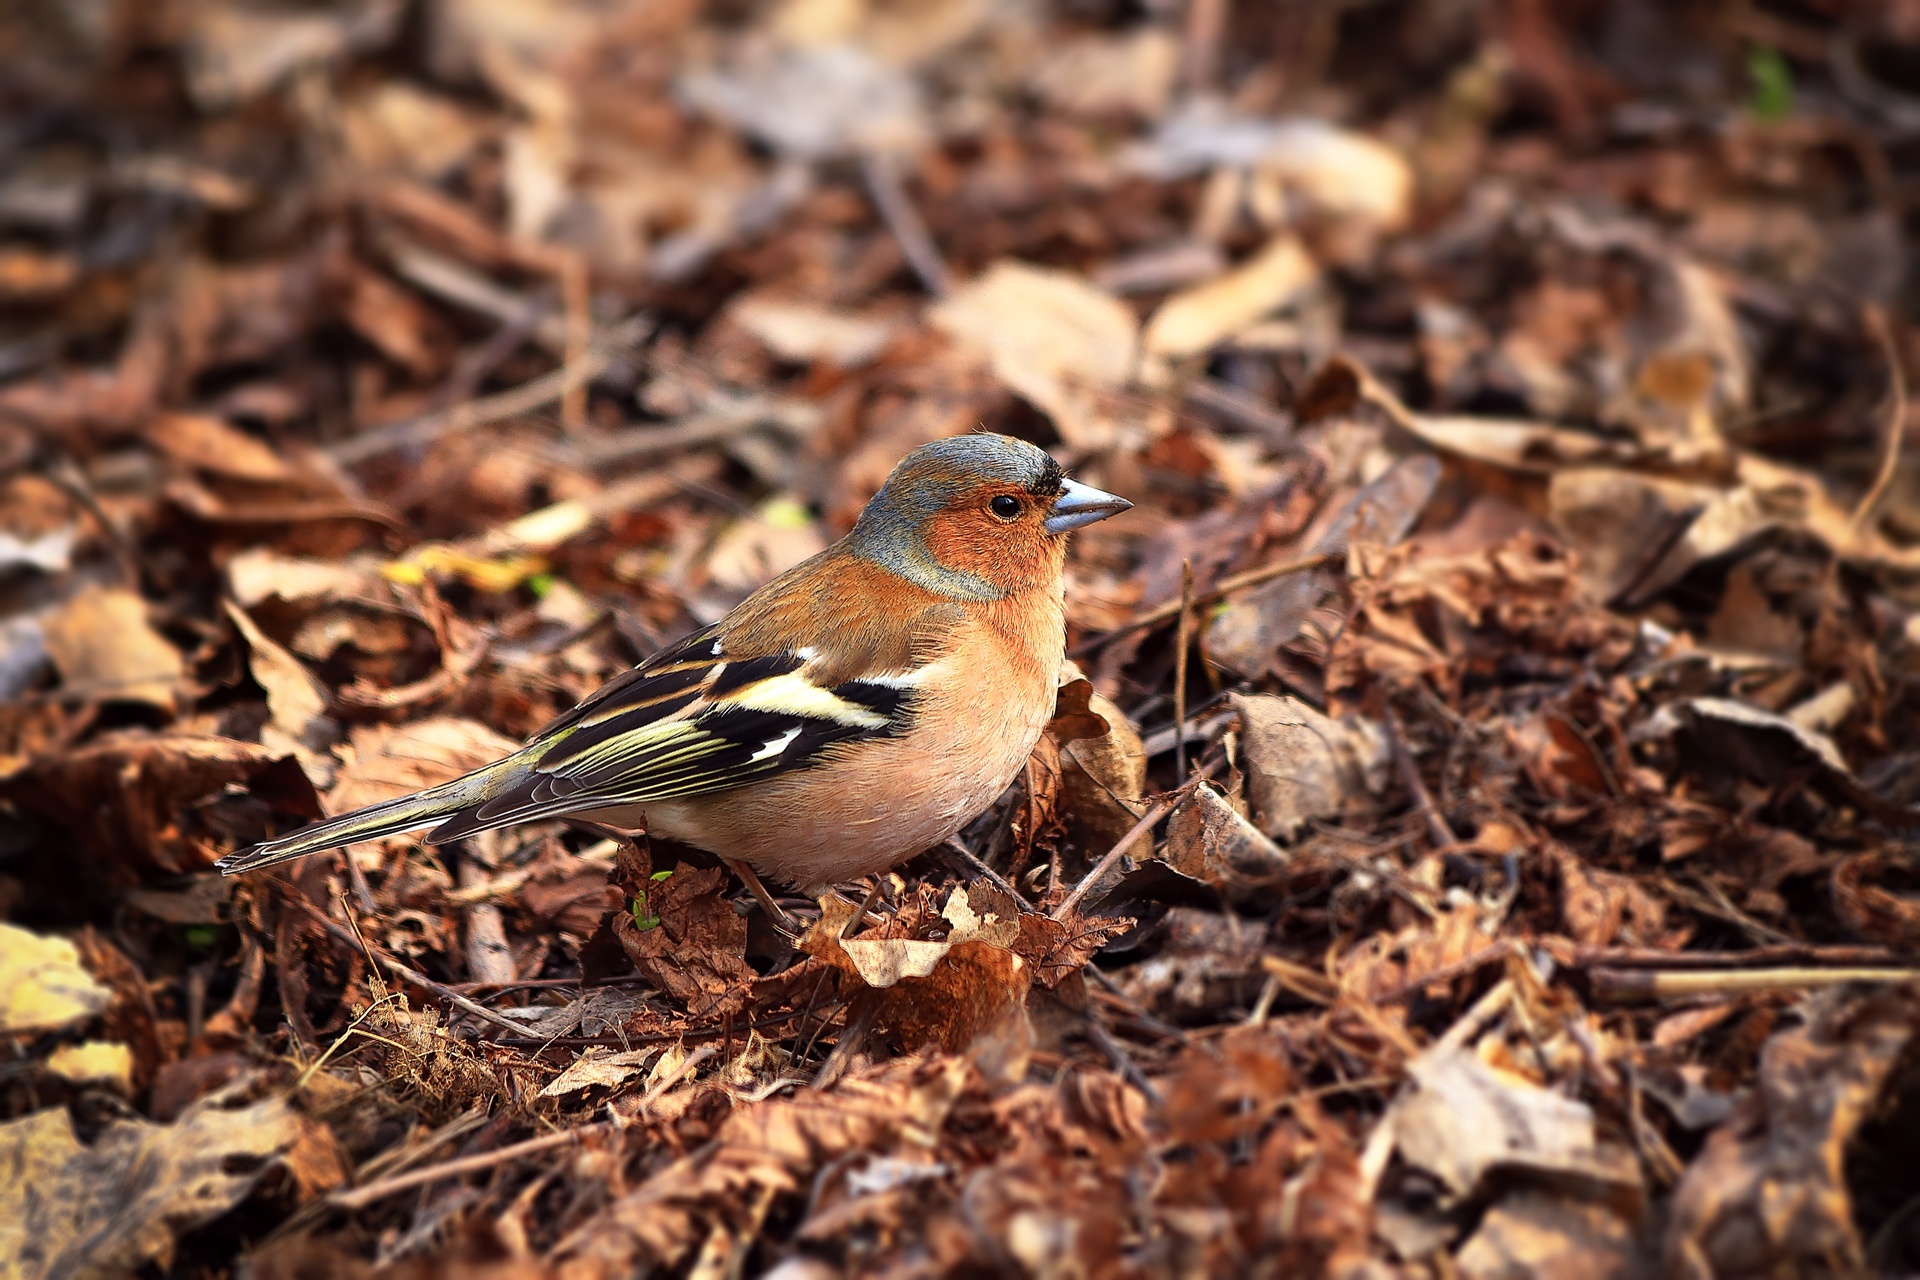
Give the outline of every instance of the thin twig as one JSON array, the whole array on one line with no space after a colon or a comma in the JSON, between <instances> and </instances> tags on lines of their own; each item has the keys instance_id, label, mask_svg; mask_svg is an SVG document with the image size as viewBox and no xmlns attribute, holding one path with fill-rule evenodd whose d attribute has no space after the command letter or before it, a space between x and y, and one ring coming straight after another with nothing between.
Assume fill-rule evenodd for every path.
<instances>
[{"instance_id":1,"label":"thin twig","mask_svg":"<svg viewBox=\"0 0 1920 1280\"><path fill-rule=\"evenodd\" d=\"M1312 569L1344 559L1343 551L1325 552L1255 568L1225 579L1206 591L1196 593L1190 603L1195 606L1211 604L1233 593L1291 573ZM1099 648L1118 637L1178 616L1182 602L1173 600L1147 610L1121 626L1081 641L1068 655L1077 657Z\"/></svg>"},{"instance_id":2,"label":"thin twig","mask_svg":"<svg viewBox=\"0 0 1920 1280\"><path fill-rule=\"evenodd\" d=\"M1901 357L1884 312L1876 305L1869 303L1863 307L1864 325L1879 347L1888 368L1888 389L1889 413L1880 467L1872 484L1851 516L1850 531L1856 539L1864 532L1875 510L1884 499L1896 476L1907 421L1907 395Z\"/></svg>"},{"instance_id":3,"label":"thin twig","mask_svg":"<svg viewBox=\"0 0 1920 1280\"><path fill-rule=\"evenodd\" d=\"M1814 968L1794 967L1716 971L1685 970L1681 971L1590 969L1588 976L1594 1000L1612 1003L1642 1002L1702 995L1730 994L1755 991L1817 988L1859 982L1902 982L1920 977L1920 968L1889 968L1869 967Z\"/></svg>"},{"instance_id":4,"label":"thin twig","mask_svg":"<svg viewBox=\"0 0 1920 1280\"><path fill-rule=\"evenodd\" d=\"M480 397L405 421L365 431L329 447L332 459L343 464L358 463L390 451L427 444L449 434L473 429L533 411L562 398L572 386L583 385L606 369L615 355L639 342L653 323L648 317L635 315L612 326L577 364L567 365L507 391Z\"/></svg>"},{"instance_id":5,"label":"thin twig","mask_svg":"<svg viewBox=\"0 0 1920 1280\"><path fill-rule=\"evenodd\" d=\"M1099 1048L1113 1066L1150 1101L1157 1105L1162 1101L1159 1091L1131 1056L1106 1027L1089 1012L1084 1024L1084 1031L1090 1041Z\"/></svg>"},{"instance_id":6,"label":"thin twig","mask_svg":"<svg viewBox=\"0 0 1920 1280\"><path fill-rule=\"evenodd\" d=\"M1746 967L1896 967L1911 959L1885 947L1852 945L1818 946L1794 944L1750 948L1745 950L1679 951L1638 947L1579 947L1572 962L1578 968L1728 969Z\"/></svg>"},{"instance_id":7,"label":"thin twig","mask_svg":"<svg viewBox=\"0 0 1920 1280\"><path fill-rule=\"evenodd\" d=\"M374 948L363 939L331 919L295 889L289 887L286 898L298 905L330 934L350 947L361 948L377 964L401 979L425 990L460 1009L494 1025L504 1028L518 1035L524 1033L525 1027L512 1021Z\"/></svg>"},{"instance_id":8,"label":"thin twig","mask_svg":"<svg viewBox=\"0 0 1920 1280\"><path fill-rule=\"evenodd\" d=\"M1053 920L1063 920L1120 858L1141 836L1145 835L1174 808L1177 801L1175 797L1169 797L1158 802L1144 814L1050 914Z\"/></svg>"},{"instance_id":9,"label":"thin twig","mask_svg":"<svg viewBox=\"0 0 1920 1280\"><path fill-rule=\"evenodd\" d=\"M961 842L955 835L944 842L944 847L958 854L968 869L1009 895L1017 901L1024 901L1015 886L988 865Z\"/></svg>"},{"instance_id":10,"label":"thin twig","mask_svg":"<svg viewBox=\"0 0 1920 1280\"><path fill-rule=\"evenodd\" d=\"M1175 779L1181 781L1186 779L1186 686L1189 651L1192 641L1193 610L1192 605L1194 578L1190 558L1182 558L1182 588L1176 645L1174 686L1175 718Z\"/></svg>"},{"instance_id":11,"label":"thin twig","mask_svg":"<svg viewBox=\"0 0 1920 1280\"><path fill-rule=\"evenodd\" d=\"M936 297L944 296L951 290L951 277L927 226L905 191L899 176L897 158L890 153L870 152L862 156L862 170L871 198L906 259L928 293Z\"/></svg>"},{"instance_id":12,"label":"thin twig","mask_svg":"<svg viewBox=\"0 0 1920 1280\"><path fill-rule=\"evenodd\" d=\"M1402 782L1427 825L1430 839L1441 849L1451 848L1458 844L1456 835L1437 808L1421 777L1406 740L1397 713L1389 706L1385 714L1385 722Z\"/></svg>"},{"instance_id":13,"label":"thin twig","mask_svg":"<svg viewBox=\"0 0 1920 1280\"><path fill-rule=\"evenodd\" d=\"M360 1187L333 1193L328 1201L336 1207L351 1210L360 1209L397 1193L451 1178L486 1171L529 1155L576 1143L591 1135L609 1131L610 1123L603 1121L531 1139L487 1152L460 1158L394 1176Z\"/></svg>"}]
</instances>

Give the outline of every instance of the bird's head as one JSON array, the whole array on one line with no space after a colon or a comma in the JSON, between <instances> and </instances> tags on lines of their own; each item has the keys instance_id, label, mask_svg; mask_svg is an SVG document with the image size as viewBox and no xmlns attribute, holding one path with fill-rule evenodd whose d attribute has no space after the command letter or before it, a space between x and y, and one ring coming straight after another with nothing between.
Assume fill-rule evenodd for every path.
<instances>
[{"instance_id":1,"label":"bird's head","mask_svg":"<svg viewBox=\"0 0 1920 1280\"><path fill-rule=\"evenodd\" d=\"M1065 533L1130 509L1131 502L1066 478L1057 462L1039 448L1009 436L981 433L938 440L913 450L895 468L862 513L848 541L851 550L941 594L963 599L993 599L1056 582L1064 561Z\"/></svg>"}]
</instances>

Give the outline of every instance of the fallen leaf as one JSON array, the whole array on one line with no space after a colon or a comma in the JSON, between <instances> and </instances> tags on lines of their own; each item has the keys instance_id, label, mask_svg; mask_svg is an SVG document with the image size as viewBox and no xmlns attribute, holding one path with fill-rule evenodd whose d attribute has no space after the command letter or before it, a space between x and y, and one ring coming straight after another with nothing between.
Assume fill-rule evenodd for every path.
<instances>
[{"instance_id":1,"label":"fallen leaf","mask_svg":"<svg viewBox=\"0 0 1920 1280\"><path fill-rule=\"evenodd\" d=\"M45 647L67 686L80 695L102 700L142 702L172 714L176 705L176 690L186 676L182 655L148 623L146 602L129 590L88 585L43 618Z\"/></svg>"},{"instance_id":2,"label":"fallen leaf","mask_svg":"<svg viewBox=\"0 0 1920 1280\"><path fill-rule=\"evenodd\" d=\"M602 1046L590 1046L561 1073L544 1087L537 1096L544 1098L562 1098L581 1093L591 1088L613 1089L643 1072L650 1061L661 1052L657 1046L617 1052Z\"/></svg>"},{"instance_id":3,"label":"fallen leaf","mask_svg":"<svg viewBox=\"0 0 1920 1280\"><path fill-rule=\"evenodd\" d=\"M76 1084L108 1084L127 1096L132 1094L133 1057L130 1047L124 1043L90 1040L84 1042L59 1046L46 1060L46 1067L50 1072Z\"/></svg>"},{"instance_id":4,"label":"fallen leaf","mask_svg":"<svg viewBox=\"0 0 1920 1280\"><path fill-rule=\"evenodd\" d=\"M258 745L213 736L127 732L103 736L81 748L37 760L0 779L0 793L15 805L70 833L74 852L84 857L90 888L131 887L141 867L151 866L172 874L203 871L223 852L222 833L209 824L232 789L247 788L281 812L311 818L320 816L318 798L295 761ZM98 805L95 800L106 793L117 797L114 806ZM242 843L267 834L254 830Z\"/></svg>"},{"instance_id":5,"label":"fallen leaf","mask_svg":"<svg viewBox=\"0 0 1920 1280\"><path fill-rule=\"evenodd\" d=\"M271 447L220 419L203 414L161 413L143 431L148 441L182 464L218 475L262 483L284 482L295 478L292 469Z\"/></svg>"},{"instance_id":6,"label":"fallen leaf","mask_svg":"<svg viewBox=\"0 0 1920 1280\"><path fill-rule=\"evenodd\" d=\"M931 324L984 355L998 379L1051 417L1067 444L1084 448L1106 444L1112 434L1099 409L1098 394L1124 385L1136 359L1137 325L1131 308L1078 275L1004 259L933 307L927 315Z\"/></svg>"},{"instance_id":7,"label":"fallen leaf","mask_svg":"<svg viewBox=\"0 0 1920 1280\"><path fill-rule=\"evenodd\" d=\"M262 744L270 749L290 751L302 757L303 768L316 763L311 757L312 737L326 716L328 696L324 687L293 654L263 634L248 615L229 601L225 610L247 644L249 670L265 692L270 715L271 736L263 728ZM320 772L311 767L307 770L319 786L331 781L330 761Z\"/></svg>"},{"instance_id":8,"label":"fallen leaf","mask_svg":"<svg viewBox=\"0 0 1920 1280\"><path fill-rule=\"evenodd\" d=\"M54 1030L83 1021L106 1010L114 996L80 965L78 949L65 938L38 935L8 923L0 923L0 1032L22 1034Z\"/></svg>"},{"instance_id":9,"label":"fallen leaf","mask_svg":"<svg viewBox=\"0 0 1920 1280\"><path fill-rule=\"evenodd\" d=\"M291 1109L285 1097L275 1096L237 1108L219 1098L202 1100L171 1126L124 1119L111 1122L89 1146L78 1143L65 1109L42 1110L0 1126L0 1165L13 1173L0 1182L0 1273L24 1276L105 1277L170 1265L177 1236L214 1220L244 1200L272 1169L286 1166L310 1132L310 1123Z\"/></svg>"},{"instance_id":10,"label":"fallen leaf","mask_svg":"<svg viewBox=\"0 0 1920 1280\"><path fill-rule=\"evenodd\" d=\"M1292 839L1308 820L1339 815L1350 798L1380 795L1384 790L1391 752L1386 736L1377 724L1355 715L1334 720L1293 696L1233 694L1228 701L1241 720L1240 767L1246 772L1253 819L1261 831L1277 839Z\"/></svg>"},{"instance_id":11,"label":"fallen leaf","mask_svg":"<svg viewBox=\"0 0 1920 1280\"><path fill-rule=\"evenodd\" d=\"M1179 67L1179 43L1169 31L1149 25L1124 34L1081 36L1047 52L1030 79L1035 92L1052 106L1067 113L1086 116L1128 115L1149 120L1158 118L1168 102Z\"/></svg>"},{"instance_id":12,"label":"fallen leaf","mask_svg":"<svg viewBox=\"0 0 1920 1280\"><path fill-rule=\"evenodd\" d=\"M361 725L352 732L349 745L341 750L340 780L326 797L329 812L337 814L395 798L442 783L514 752L520 744L471 719L440 715L402 725Z\"/></svg>"},{"instance_id":13,"label":"fallen leaf","mask_svg":"<svg viewBox=\"0 0 1920 1280\"><path fill-rule=\"evenodd\" d=\"M800 301L748 294L729 306L726 314L782 360L800 363L819 361L841 368L855 368L872 362L892 340L900 327L890 320L868 317Z\"/></svg>"},{"instance_id":14,"label":"fallen leaf","mask_svg":"<svg viewBox=\"0 0 1920 1280\"><path fill-rule=\"evenodd\" d=\"M1318 281L1318 269L1296 236L1284 231L1253 256L1220 277L1191 287L1169 298L1156 309L1141 337L1145 355L1167 363L1203 353L1295 300ZM1163 365L1160 377L1169 376Z\"/></svg>"},{"instance_id":15,"label":"fallen leaf","mask_svg":"<svg viewBox=\"0 0 1920 1280\"><path fill-rule=\"evenodd\" d=\"M1406 1068L1414 1088L1395 1102L1386 1119L1402 1159L1436 1177L1454 1200L1472 1196L1495 1169L1582 1180L1595 1187L1639 1187L1639 1169L1628 1152L1598 1144L1593 1113L1586 1105L1486 1064L1473 1051L1442 1043L1415 1058Z\"/></svg>"},{"instance_id":16,"label":"fallen leaf","mask_svg":"<svg viewBox=\"0 0 1920 1280\"><path fill-rule=\"evenodd\" d=\"M1603 437L1531 420L1415 413L1353 358L1339 354L1330 360L1302 395L1299 413L1307 421L1350 409L1356 403L1372 404L1392 421L1436 450L1518 471L1547 473L1565 466L1625 459L1638 451Z\"/></svg>"},{"instance_id":17,"label":"fallen leaf","mask_svg":"<svg viewBox=\"0 0 1920 1280\"><path fill-rule=\"evenodd\" d=\"M1920 993L1910 984L1864 997L1845 991L1817 1003L1811 1023L1775 1034L1762 1049L1757 1080L1728 1121L1713 1131L1700 1155L1689 1165L1675 1195L1665 1241L1666 1273L1686 1280L1798 1270L1808 1273L1859 1273L1865 1265L1845 1166L1850 1138L1874 1112L1884 1087L1920 1027Z\"/></svg>"},{"instance_id":18,"label":"fallen leaf","mask_svg":"<svg viewBox=\"0 0 1920 1280\"><path fill-rule=\"evenodd\" d=\"M1510 1280L1515 1277L1552 1275L1557 1280L1628 1280L1653 1273L1652 1259L1644 1256L1633 1225L1609 1205L1522 1187L1502 1197L1481 1219L1477 1228L1454 1259L1462 1280Z\"/></svg>"},{"instance_id":19,"label":"fallen leaf","mask_svg":"<svg viewBox=\"0 0 1920 1280\"><path fill-rule=\"evenodd\" d=\"M1160 856L1181 873L1239 897L1271 888L1284 876L1290 856L1230 805L1225 797L1210 784L1202 784L1183 800L1169 816L1166 843Z\"/></svg>"}]
</instances>

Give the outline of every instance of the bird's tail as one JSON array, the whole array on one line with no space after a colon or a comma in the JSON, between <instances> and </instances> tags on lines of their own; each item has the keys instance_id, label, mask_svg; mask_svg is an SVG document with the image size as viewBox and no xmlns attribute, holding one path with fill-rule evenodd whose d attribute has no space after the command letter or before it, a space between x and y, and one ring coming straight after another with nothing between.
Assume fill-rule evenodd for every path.
<instances>
[{"instance_id":1,"label":"bird's tail","mask_svg":"<svg viewBox=\"0 0 1920 1280\"><path fill-rule=\"evenodd\" d=\"M215 867L226 876L251 871L344 845L432 827L487 796L496 768L487 768L416 793L368 806L227 856L216 862Z\"/></svg>"}]
</instances>

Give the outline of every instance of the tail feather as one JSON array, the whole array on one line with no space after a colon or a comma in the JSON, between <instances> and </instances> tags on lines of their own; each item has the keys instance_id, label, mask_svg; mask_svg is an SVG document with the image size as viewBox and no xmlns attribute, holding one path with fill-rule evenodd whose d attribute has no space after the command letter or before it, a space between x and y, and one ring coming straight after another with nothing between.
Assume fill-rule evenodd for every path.
<instances>
[{"instance_id":1,"label":"tail feather","mask_svg":"<svg viewBox=\"0 0 1920 1280\"><path fill-rule=\"evenodd\" d=\"M214 865L224 876L255 870L344 845L433 827L485 797L486 770L423 791L359 809L222 858Z\"/></svg>"}]
</instances>

